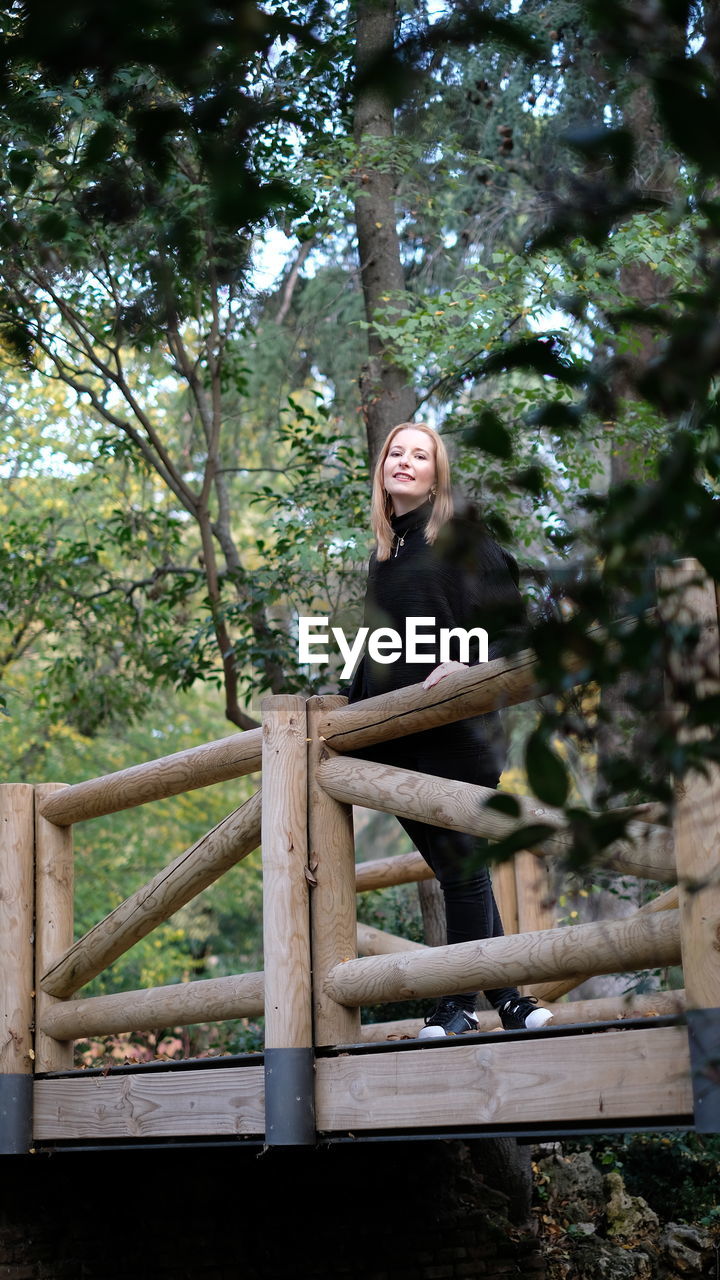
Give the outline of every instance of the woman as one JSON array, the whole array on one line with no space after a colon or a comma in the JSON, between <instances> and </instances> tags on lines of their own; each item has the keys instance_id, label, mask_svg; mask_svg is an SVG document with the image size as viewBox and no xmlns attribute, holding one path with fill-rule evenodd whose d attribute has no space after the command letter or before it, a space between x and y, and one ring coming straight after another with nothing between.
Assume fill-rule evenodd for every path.
<instances>
[{"instance_id":1,"label":"woman","mask_svg":"<svg viewBox=\"0 0 720 1280\"><path fill-rule=\"evenodd\" d=\"M518 588L517 566L475 519L454 519L448 458L443 441L433 430L420 424L402 423L389 432L374 474L371 517L377 545L370 561L364 622L369 628L390 627L404 636L406 618L422 618L423 649L430 655L423 663L407 661L405 653L381 663L366 653L355 674L348 697L353 702L421 681L426 690L469 662L461 661L458 637L451 639L448 659L436 664L442 628L483 628L489 636L488 658L498 657L513 637L520 638L524 623L524 610ZM485 861L486 840L400 817L400 821L442 886L446 908L448 944L504 934ZM504 748L496 712L390 741L353 754L410 769L496 788L503 766ZM458 1034L476 1029L475 991L441 998L420 1032L420 1039ZM542 1027L553 1016L532 998L521 997L514 986L484 992L507 1030ZM471 665L482 659L478 638L466 657Z\"/></svg>"}]
</instances>

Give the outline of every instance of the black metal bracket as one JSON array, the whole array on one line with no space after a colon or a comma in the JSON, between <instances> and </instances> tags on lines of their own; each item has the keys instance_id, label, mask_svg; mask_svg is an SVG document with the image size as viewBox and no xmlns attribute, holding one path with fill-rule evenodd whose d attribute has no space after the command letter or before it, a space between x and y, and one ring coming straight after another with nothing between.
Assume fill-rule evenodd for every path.
<instances>
[{"instance_id":1,"label":"black metal bracket","mask_svg":"<svg viewBox=\"0 0 720 1280\"><path fill-rule=\"evenodd\" d=\"M696 1130L703 1133L720 1134L720 1009L716 1008L688 1009L687 1017Z\"/></svg>"},{"instance_id":2,"label":"black metal bracket","mask_svg":"<svg viewBox=\"0 0 720 1280\"><path fill-rule=\"evenodd\" d=\"M32 1093L33 1079L31 1074L9 1073L0 1075L0 1155L28 1154L32 1146Z\"/></svg>"},{"instance_id":3,"label":"black metal bracket","mask_svg":"<svg viewBox=\"0 0 720 1280\"><path fill-rule=\"evenodd\" d=\"M314 1093L314 1050L310 1048L274 1048L265 1050L265 1142L268 1147L283 1146L315 1145L316 1139Z\"/></svg>"}]
</instances>

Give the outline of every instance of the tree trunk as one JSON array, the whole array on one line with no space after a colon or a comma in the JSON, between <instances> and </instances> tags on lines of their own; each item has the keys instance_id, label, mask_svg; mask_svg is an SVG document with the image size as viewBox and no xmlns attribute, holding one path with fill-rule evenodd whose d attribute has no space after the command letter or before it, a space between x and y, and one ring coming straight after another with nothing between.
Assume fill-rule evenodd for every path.
<instances>
[{"instance_id":1,"label":"tree trunk","mask_svg":"<svg viewBox=\"0 0 720 1280\"><path fill-rule=\"evenodd\" d=\"M627 103L624 123L632 132L636 148L636 183L643 193L669 202L678 186L678 160L664 142L649 88L644 83L635 89ZM633 680L627 676L611 686L602 688L601 704L609 719L601 722L598 734L599 772L601 777L603 764L632 747L633 758L647 760L647 769L652 769L652 760L647 748L645 720L639 711L628 703L627 694ZM632 303L651 308L666 301L674 286L671 278L653 269L647 262L638 261L622 267L620 278L623 293ZM623 398L632 400L637 394L635 389L638 376L648 367L655 354L659 340L654 332L643 326L636 326L635 333L637 347L617 376L616 391ZM637 445L622 445L612 448L610 463L610 484L614 487L638 479ZM623 797L615 794L613 804L647 797ZM662 694L661 676L658 672L658 700ZM605 798L600 789L597 799L601 805ZM617 610L622 614L625 610L621 600Z\"/></svg>"},{"instance_id":2,"label":"tree trunk","mask_svg":"<svg viewBox=\"0 0 720 1280\"><path fill-rule=\"evenodd\" d=\"M395 180L387 163L377 167L365 162L365 154L375 148L377 140L391 140L394 131L393 108L382 79L381 62L392 51L395 25L395 0L358 0L356 26L356 64L358 81L354 112L354 135L359 151L355 216L366 317L368 322L368 361L361 372L360 389L367 433L371 470L375 463L386 435L392 427L411 418L417 406L416 392L408 385L406 372L395 363L386 343L372 327L378 309L388 310L388 299L401 308L405 280L396 225Z\"/></svg>"}]
</instances>

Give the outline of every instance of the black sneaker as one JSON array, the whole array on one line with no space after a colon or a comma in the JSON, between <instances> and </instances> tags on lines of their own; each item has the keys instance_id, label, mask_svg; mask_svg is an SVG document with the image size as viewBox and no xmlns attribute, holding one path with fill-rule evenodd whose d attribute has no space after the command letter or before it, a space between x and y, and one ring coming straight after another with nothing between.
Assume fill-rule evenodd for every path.
<instances>
[{"instance_id":1,"label":"black sneaker","mask_svg":"<svg viewBox=\"0 0 720 1280\"><path fill-rule=\"evenodd\" d=\"M546 1025L554 1016L548 1008L539 1007L536 997L519 996L505 1002L498 1010L504 1030L537 1030Z\"/></svg>"},{"instance_id":2,"label":"black sneaker","mask_svg":"<svg viewBox=\"0 0 720 1280\"><path fill-rule=\"evenodd\" d=\"M439 1000L433 1011L425 1020L425 1025L418 1034L419 1039L444 1037L457 1035L477 1030L478 1022L477 1016L472 1010L465 1008L460 1001L451 997L444 997Z\"/></svg>"}]
</instances>

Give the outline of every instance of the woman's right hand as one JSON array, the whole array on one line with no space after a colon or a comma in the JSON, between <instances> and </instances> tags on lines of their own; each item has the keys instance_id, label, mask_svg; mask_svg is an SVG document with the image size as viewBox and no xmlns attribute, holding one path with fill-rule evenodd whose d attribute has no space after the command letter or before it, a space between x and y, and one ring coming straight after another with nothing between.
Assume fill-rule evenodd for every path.
<instances>
[{"instance_id":1,"label":"woman's right hand","mask_svg":"<svg viewBox=\"0 0 720 1280\"><path fill-rule=\"evenodd\" d=\"M467 669L467 664L454 660L450 660L441 664L437 667L427 676L422 685L423 689L428 690L433 687L448 675L455 671L463 670Z\"/></svg>"}]
</instances>

